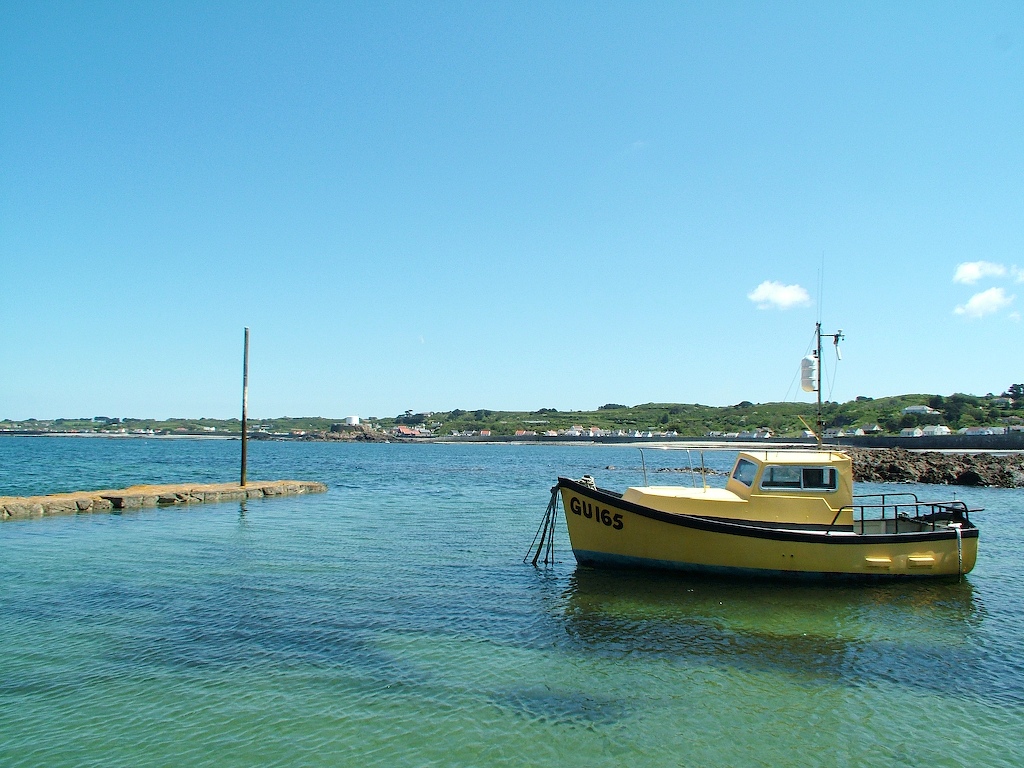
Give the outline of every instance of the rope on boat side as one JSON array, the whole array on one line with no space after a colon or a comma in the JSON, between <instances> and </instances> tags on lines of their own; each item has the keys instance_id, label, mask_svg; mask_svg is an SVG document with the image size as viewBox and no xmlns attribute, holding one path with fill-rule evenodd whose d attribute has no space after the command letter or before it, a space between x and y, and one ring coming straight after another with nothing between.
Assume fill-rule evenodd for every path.
<instances>
[{"instance_id":1,"label":"rope on boat side","mask_svg":"<svg viewBox=\"0 0 1024 768\"><path fill-rule=\"evenodd\" d=\"M958 560L958 583L962 581L963 573L962 548L962 537L961 528L958 524L953 526L956 532Z\"/></svg>"},{"instance_id":2,"label":"rope on boat side","mask_svg":"<svg viewBox=\"0 0 1024 768\"><path fill-rule=\"evenodd\" d=\"M558 493L559 488L556 484L551 491L551 497L541 522L523 562L526 563L533 552L532 564L536 567L543 551L544 554L542 561L544 565L553 565L555 561L554 556L554 538L557 515Z\"/></svg>"}]
</instances>

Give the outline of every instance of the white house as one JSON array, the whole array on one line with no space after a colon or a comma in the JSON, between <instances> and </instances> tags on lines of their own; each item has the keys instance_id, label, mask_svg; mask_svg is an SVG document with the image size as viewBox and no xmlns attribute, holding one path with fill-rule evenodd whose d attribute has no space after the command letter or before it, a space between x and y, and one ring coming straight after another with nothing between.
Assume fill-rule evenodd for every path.
<instances>
[{"instance_id":1,"label":"white house","mask_svg":"<svg viewBox=\"0 0 1024 768\"><path fill-rule=\"evenodd\" d=\"M901 413L904 415L933 415L938 414L940 412L926 405L913 405L903 408Z\"/></svg>"},{"instance_id":2,"label":"white house","mask_svg":"<svg viewBox=\"0 0 1024 768\"><path fill-rule=\"evenodd\" d=\"M908 428L902 429L900 433L900 437L920 437L924 434L921 428L913 427L915 428Z\"/></svg>"},{"instance_id":3,"label":"white house","mask_svg":"<svg viewBox=\"0 0 1024 768\"><path fill-rule=\"evenodd\" d=\"M924 436L943 436L951 434L951 431L948 426L942 425L927 425L922 430Z\"/></svg>"}]
</instances>

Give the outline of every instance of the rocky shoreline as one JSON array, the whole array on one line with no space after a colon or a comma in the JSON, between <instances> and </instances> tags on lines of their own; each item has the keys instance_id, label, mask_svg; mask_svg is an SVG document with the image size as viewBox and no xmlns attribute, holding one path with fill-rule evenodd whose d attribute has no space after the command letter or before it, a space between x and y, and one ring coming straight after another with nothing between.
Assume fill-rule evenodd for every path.
<instances>
[{"instance_id":1,"label":"rocky shoreline","mask_svg":"<svg viewBox=\"0 0 1024 768\"><path fill-rule=\"evenodd\" d=\"M944 453L932 451L913 452L901 448L865 449L842 446L841 450L852 457L854 481L889 483L915 483L1012 488L1024 488L1024 453L993 454L989 453Z\"/></svg>"}]
</instances>

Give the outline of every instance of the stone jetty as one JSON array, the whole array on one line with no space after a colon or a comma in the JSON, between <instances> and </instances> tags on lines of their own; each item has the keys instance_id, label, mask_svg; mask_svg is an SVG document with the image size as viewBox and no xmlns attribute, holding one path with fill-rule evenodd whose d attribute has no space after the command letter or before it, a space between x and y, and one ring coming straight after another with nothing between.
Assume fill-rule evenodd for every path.
<instances>
[{"instance_id":1,"label":"stone jetty","mask_svg":"<svg viewBox=\"0 0 1024 768\"><path fill-rule=\"evenodd\" d=\"M114 490L83 491L32 497L0 497L0 520L20 519L56 515L81 514L138 509L146 507L167 507L326 492L328 486L318 482L287 480L250 482L244 487L235 483L209 484L140 485Z\"/></svg>"}]
</instances>

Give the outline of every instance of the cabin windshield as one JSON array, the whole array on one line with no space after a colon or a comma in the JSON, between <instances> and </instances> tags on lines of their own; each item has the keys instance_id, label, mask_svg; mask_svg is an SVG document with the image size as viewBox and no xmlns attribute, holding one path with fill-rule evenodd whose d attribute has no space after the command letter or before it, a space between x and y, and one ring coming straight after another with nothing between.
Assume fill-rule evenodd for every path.
<instances>
[{"instance_id":1,"label":"cabin windshield","mask_svg":"<svg viewBox=\"0 0 1024 768\"><path fill-rule=\"evenodd\" d=\"M757 465L750 461L741 458L738 461L731 477L749 488L752 485L757 471Z\"/></svg>"},{"instance_id":2,"label":"cabin windshield","mask_svg":"<svg viewBox=\"0 0 1024 768\"><path fill-rule=\"evenodd\" d=\"M836 490L838 483L838 473L834 467L810 467L770 465L765 468L761 483L762 488L771 489Z\"/></svg>"}]
</instances>

